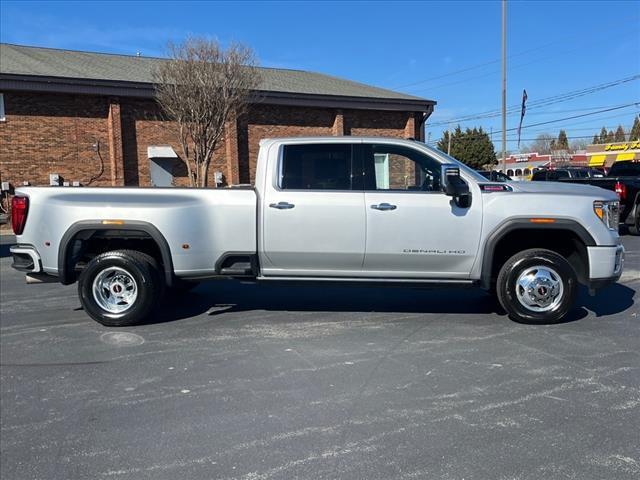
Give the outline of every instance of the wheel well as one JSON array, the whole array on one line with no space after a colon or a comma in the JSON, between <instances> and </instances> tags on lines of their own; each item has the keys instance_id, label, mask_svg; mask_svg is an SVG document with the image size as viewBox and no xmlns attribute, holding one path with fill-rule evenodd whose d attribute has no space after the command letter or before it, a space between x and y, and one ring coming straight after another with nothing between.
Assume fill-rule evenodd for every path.
<instances>
[{"instance_id":1,"label":"wheel well","mask_svg":"<svg viewBox=\"0 0 640 480\"><path fill-rule=\"evenodd\" d=\"M124 249L140 251L151 256L157 261L161 271L165 272L166 281L169 286L173 278L171 259L166 242L160 242L154 232L134 229L88 228L72 232L61 244L59 256L59 274L62 284L70 284L75 282L83 268L96 256L104 252Z\"/></svg>"},{"instance_id":2,"label":"wheel well","mask_svg":"<svg viewBox=\"0 0 640 480\"><path fill-rule=\"evenodd\" d=\"M500 238L494 246L490 269L490 280L493 285L503 264L512 256L521 251L532 248L541 248L553 251L564 257L572 266L576 272L578 279L581 283L586 283L588 279L588 257L586 245L576 233L570 230L556 229L519 229L510 231Z\"/></svg>"}]
</instances>

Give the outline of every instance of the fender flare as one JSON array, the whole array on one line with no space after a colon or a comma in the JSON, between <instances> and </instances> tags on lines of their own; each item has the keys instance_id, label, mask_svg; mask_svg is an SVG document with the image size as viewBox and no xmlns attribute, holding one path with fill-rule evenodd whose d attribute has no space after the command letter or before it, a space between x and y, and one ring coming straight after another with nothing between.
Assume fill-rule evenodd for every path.
<instances>
[{"instance_id":1,"label":"fender flare","mask_svg":"<svg viewBox=\"0 0 640 480\"><path fill-rule=\"evenodd\" d=\"M157 245L161 254L164 269L165 281L168 286L172 286L174 277L171 251L165 238L159 230L153 225L147 222L141 221L128 221L121 225L103 224L101 220L88 220L84 221L79 221L71 225L66 231L61 239L58 251L58 276L60 281L64 286L73 283L73 278L71 269L68 263L69 255L72 244L71 240L80 232L90 230L119 230L140 231L148 234Z\"/></svg>"},{"instance_id":2,"label":"fender flare","mask_svg":"<svg viewBox=\"0 0 640 480\"><path fill-rule=\"evenodd\" d=\"M496 246L505 235L517 230L564 230L572 232L583 242L585 246L596 246L597 244L592 236L581 224L574 220L566 219L554 218L555 222L551 223L538 224L530 222L530 217L525 218L520 218L508 219L495 228L488 237L484 245L483 252L481 275L481 286L485 289L489 289L491 285L492 269L493 259Z\"/></svg>"}]
</instances>

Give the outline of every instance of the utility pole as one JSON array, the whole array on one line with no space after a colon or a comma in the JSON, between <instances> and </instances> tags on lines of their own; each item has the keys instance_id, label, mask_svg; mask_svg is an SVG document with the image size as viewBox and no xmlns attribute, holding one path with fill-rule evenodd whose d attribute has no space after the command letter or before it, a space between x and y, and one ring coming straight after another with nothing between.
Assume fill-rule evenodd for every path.
<instances>
[{"instance_id":1,"label":"utility pole","mask_svg":"<svg viewBox=\"0 0 640 480\"><path fill-rule=\"evenodd\" d=\"M506 54L506 11L507 9L506 0L502 0L502 155L503 171L506 172L506 113Z\"/></svg>"},{"instance_id":2,"label":"utility pole","mask_svg":"<svg viewBox=\"0 0 640 480\"><path fill-rule=\"evenodd\" d=\"M448 145L447 154L450 155L451 145L451 125L449 125L448 132Z\"/></svg>"}]
</instances>

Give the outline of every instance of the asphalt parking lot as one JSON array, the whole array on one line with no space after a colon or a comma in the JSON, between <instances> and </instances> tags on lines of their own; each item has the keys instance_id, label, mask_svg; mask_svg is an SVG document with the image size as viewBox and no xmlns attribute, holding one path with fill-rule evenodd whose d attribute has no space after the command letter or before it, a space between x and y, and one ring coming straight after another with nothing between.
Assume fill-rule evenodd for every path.
<instances>
[{"instance_id":1,"label":"asphalt parking lot","mask_svg":"<svg viewBox=\"0 0 640 480\"><path fill-rule=\"evenodd\" d=\"M627 250L626 273L620 282L592 298L583 291L567 323L547 326L519 325L497 312L493 300L481 291L261 286L213 281L162 307L155 323L131 328L107 329L89 319L79 308L75 286L25 285L21 274L9 268L8 245L12 239L4 235L0 263L1 479L381 479L437 478L442 479L637 479L640 475L640 327L640 237L623 237Z\"/></svg>"}]
</instances>

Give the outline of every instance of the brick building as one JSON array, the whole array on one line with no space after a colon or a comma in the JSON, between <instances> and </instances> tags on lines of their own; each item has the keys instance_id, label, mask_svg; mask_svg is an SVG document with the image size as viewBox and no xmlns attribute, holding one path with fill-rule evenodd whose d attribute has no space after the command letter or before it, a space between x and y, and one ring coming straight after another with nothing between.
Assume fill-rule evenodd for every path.
<instances>
[{"instance_id":1,"label":"brick building","mask_svg":"<svg viewBox=\"0 0 640 480\"><path fill-rule=\"evenodd\" d=\"M145 186L162 184L169 175L171 185L187 185L186 169L179 157L179 143L170 122L164 120L153 96L152 73L162 59L61 50L3 44L0 48L0 177L14 185L20 185L25 181L35 185L49 184L49 174L59 174L66 181L97 186ZM224 143L216 152L211 166L210 186L215 172L222 173L223 185L253 182L259 140L266 137L340 135L360 135L423 138L425 121L432 112L435 105L433 101L325 75L303 71L262 68L258 102L252 104L247 114L227 124Z\"/></svg>"}]
</instances>

